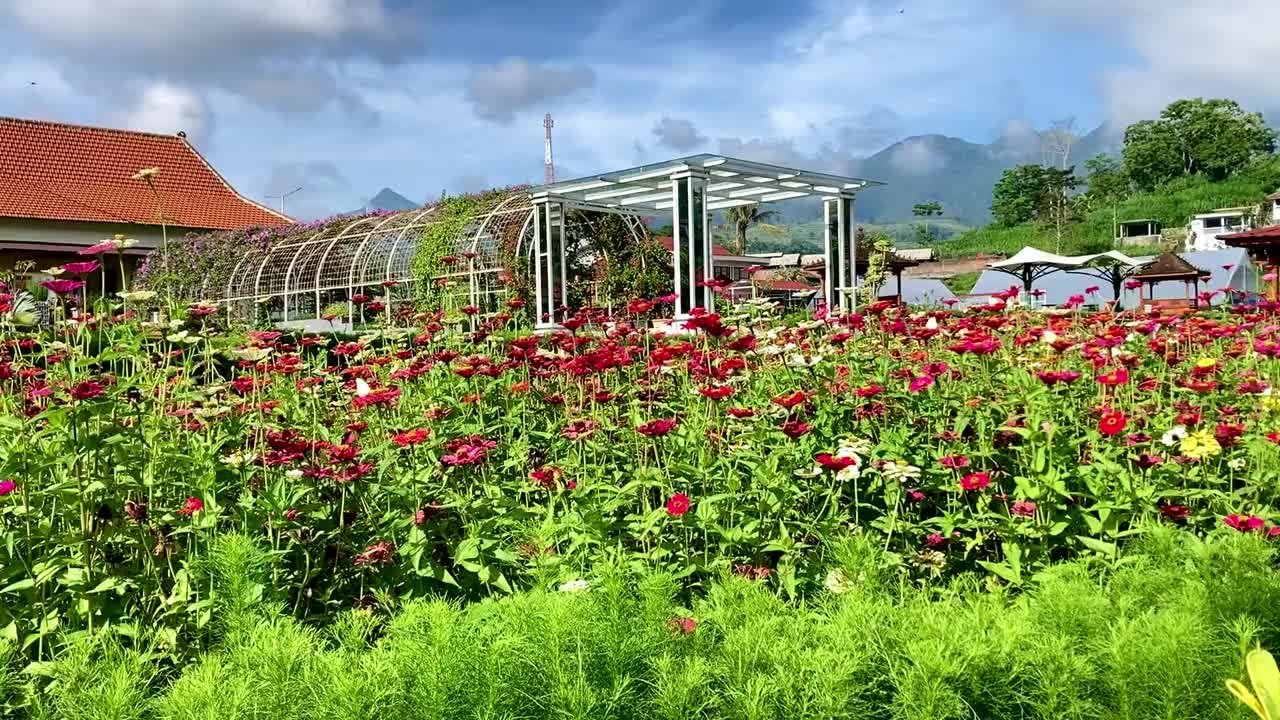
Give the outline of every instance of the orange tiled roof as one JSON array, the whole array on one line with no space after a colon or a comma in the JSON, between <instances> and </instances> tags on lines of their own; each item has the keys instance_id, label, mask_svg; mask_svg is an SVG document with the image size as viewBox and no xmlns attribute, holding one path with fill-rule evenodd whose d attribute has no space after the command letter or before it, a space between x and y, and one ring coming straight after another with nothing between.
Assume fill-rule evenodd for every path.
<instances>
[{"instance_id":1,"label":"orange tiled roof","mask_svg":"<svg viewBox=\"0 0 1280 720\"><path fill-rule=\"evenodd\" d=\"M161 218L156 198L143 181L132 179L136 172L145 168L159 168L153 181L163 201L164 219L171 226L196 229L232 229L250 226L288 224L293 220L239 195L187 141L185 137L0 117L0 217L97 222L122 222L159 225Z\"/></svg>"}]
</instances>

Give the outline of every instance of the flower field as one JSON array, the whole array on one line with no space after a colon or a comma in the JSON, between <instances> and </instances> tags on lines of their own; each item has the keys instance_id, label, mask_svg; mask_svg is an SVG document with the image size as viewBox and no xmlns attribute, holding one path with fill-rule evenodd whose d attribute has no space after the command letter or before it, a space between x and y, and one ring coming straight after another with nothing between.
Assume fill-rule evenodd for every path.
<instances>
[{"instance_id":1,"label":"flower field","mask_svg":"<svg viewBox=\"0 0 1280 720\"><path fill-rule=\"evenodd\" d=\"M762 304L694 318L683 332L640 331L654 304L643 301L617 323L583 312L557 334L533 336L508 316L447 323L438 315L402 316L400 325L349 337L227 331L211 307L192 306L181 319L159 326L106 316L50 335L7 335L0 354L0 632L33 658L45 657L69 636L106 627L156 630L171 648L199 648L215 601L204 567L209 545L226 532L250 535L271 551L271 585L289 614L304 620L355 607L392 607L423 596L474 598L536 587L573 587L602 562L665 573L693 592L726 574L737 574L789 598L848 591L859 582L840 569L832 549L849 537L869 538L911 582L924 586L968 574L1015 588L1058 559L1115 558L1126 539L1158 523L1190 533L1280 534L1275 504L1280 477L1280 326L1267 309L1185 316L922 311L875 305L854 316L781 319Z\"/></svg>"}]
</instances>

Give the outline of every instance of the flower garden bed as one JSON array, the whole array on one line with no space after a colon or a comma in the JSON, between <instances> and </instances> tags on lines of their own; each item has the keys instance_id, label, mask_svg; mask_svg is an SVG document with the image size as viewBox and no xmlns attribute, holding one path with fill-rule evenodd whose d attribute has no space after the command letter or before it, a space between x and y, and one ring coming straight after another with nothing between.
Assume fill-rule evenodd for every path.
<instances>
[{"instance_id":1,"label":"flower garden bed","mask_svg":"<svg viewBox=\"0 0 1280 720\"><path fill-rule=\"evenodd\" d=\"M209 637L216 595L200 570L210 544L226 531L247 534L271 550L270 587L293 617L312 621L357 607L390 609L424 596L474 599L570 582L602 562L667 574L692 598L728 572L761 582L788 600L801 600L855 583L834 564L833 548L851 536L871 538L908 583L926 587L960 576L1017 588L1055 561L1084 557L1116 562L1128 538L1156 524L1197 535L1224 528L1265 538L1278 533L1274 508L1280 472L1279 325L1263 310L1188 316L909 311L877 305L862 315L784 322L759 309L692 320L698 333L659 338L618 322L606 333L585 333L586 314L567 323L574 331L534 337L501 316L471 334L448 330L429 314L355 341L267 332L221 333L207 307L170 328L104 319L51 336L7 336L0 351L0 633L30 658L47 658L77 632L155 629L173 654L198 653Z\"/></svg>"}]
</instances>

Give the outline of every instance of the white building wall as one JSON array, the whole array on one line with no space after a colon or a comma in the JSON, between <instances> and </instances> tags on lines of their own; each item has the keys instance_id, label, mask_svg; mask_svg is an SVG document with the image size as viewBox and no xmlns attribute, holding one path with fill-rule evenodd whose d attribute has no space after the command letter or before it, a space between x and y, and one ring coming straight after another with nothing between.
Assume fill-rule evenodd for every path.
<instances>
[{"instance_id":1,"label":"white building wall","mask_svg":"<svg viewBox=\"0 0 1280 720\"><path fill-rule=\"evenodd\" d=\"M1194 216L1188 227L1188 233L1184 249L1188 252L1211 251L1226 249L1226 245L1218 236L1251 229L1245 220L1243 213L1234 212L1232 213L1210 213ZM1220 222L1220 226L1212 227L1206 227L1206 223L1212 223L1216 221Z\"/></svg>"}]
</instances>

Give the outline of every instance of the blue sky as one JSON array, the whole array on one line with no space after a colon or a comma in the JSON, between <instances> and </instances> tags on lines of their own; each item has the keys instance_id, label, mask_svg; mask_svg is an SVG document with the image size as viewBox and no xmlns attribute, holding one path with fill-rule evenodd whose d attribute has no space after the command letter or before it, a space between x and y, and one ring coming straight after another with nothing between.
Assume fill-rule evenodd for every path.
<instances>
[{"instance_id":1,"label":"blue sky","mask_svg":"<svg viewBox=\"0 0 1280 720\"><path fill-rule=\"evenodd\" d=\"M182 129L239 190L258 199L304 184L288 211L304 217L351 209L385 185L419 202L440 194L541 179L541 114L553 113L559 177L600 172L705 150L840 169L910 134L940 133L986 143L1072 116L1082 131L1153 115L1171 98L1200 95L1230 96L1275 118L1280 106L1280 33L1243 33L1242 27L1280 27L1280 4L1270 0L900 0L763 2L759 0L544 2L348 0L0 0L0 114L171 132Z\"/></svg>"}]
</instances>

